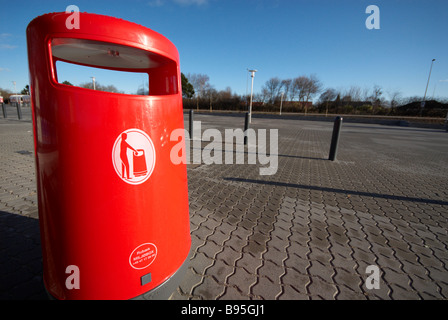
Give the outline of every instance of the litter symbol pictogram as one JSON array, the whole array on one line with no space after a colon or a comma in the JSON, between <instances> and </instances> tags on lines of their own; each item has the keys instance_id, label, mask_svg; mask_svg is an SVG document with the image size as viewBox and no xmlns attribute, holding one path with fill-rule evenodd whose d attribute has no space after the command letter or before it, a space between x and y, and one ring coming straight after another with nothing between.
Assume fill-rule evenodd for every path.
<instances>
[{"instance_id":1,"label":"litter symbol pictogram","mask_svg":"<svg viewBox=\"0 0 448 320\"><path fill-rule=\"evenodd\" d=\"M153 171L155 164L156 158L154 146L151 139L144 131L137 129L130 129L121 133L117 138L114 144L112 152L112 160L114 168L117 174L124 182L135 185L141 184L149 178Z\"/></svg>"}]
</instances>

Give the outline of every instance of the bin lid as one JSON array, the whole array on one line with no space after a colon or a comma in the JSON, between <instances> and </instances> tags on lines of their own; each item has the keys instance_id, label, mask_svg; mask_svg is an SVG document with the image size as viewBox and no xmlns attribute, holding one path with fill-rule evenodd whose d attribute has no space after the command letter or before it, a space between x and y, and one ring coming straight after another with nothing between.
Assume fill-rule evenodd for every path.
<instances>
[{"instance_id":1,"label":"bin lid","mask_svg":"<svg viewBox=\"0 0 448 320\"><path fill-rule=\"evenodd\" d=\"M159 67L167 63L171 60L158 54L147 51L137 48L106 42L92 40L71 38L54 38L52 41L52 55L58 59L69 62L85 65L105 68L122 69L147 69Z\"/></svg>"}]
</instances>

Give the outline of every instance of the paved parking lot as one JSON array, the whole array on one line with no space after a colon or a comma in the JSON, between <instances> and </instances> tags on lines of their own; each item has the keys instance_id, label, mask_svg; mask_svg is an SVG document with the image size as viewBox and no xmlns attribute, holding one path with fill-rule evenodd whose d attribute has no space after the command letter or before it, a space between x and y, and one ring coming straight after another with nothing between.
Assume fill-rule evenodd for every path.
<instances>
[{"instance_id":1,"label":"paved parking lot","mask_svg":"<svg viewBox=\"0 0 448 320\"><path fill-rule=\"evenodd\" d=\"M440 130L353 123L343 123L337 161L327 161L332 129L332 122L277 119L254 116L251 127L255 129L278 129L278 171L273 175L259 175L264 164L194 164L188 166L192 248L193 253L187 273L171 299L448 299L448 133ZM16 120L16 114L0 121L0 299L46 299L41 276L42 272L35 184L31 117L28 109L23 109L23 120ZM244 127L244 116L196 114L194 120L201 121L202 129L215 128L223 132L227 128ZM365 271L369 265L379 269L379 289L367 289L370 274ZM234 156L247 158L247 146L244 153L234 152ZM202 149L208 145L208 141L199 141Z\"/></svg>"}]
</instances>

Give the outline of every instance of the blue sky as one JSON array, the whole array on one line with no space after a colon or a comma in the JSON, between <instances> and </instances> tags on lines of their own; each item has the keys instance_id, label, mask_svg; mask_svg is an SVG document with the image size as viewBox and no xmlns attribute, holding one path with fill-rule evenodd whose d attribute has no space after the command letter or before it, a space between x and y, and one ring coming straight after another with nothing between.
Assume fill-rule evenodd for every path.
<instances>
[{"instance_id":1,"label":"blue sky","mask_svg":"<svg viewBox=\"0 0 448 320\"><path fill-rule=\"evenodd\" d=\"M382 87L386 98L388 92L399 90L403 96L423 96L432 59L435 58L427 95L448 98L448 1L396 0L339 0L185 0L69 1L10 1L0 0L2 11L0 19L0 87L13 90L12 81L16 81L19 91L28 83L28 74L25 31L28 23L34 18L44 13L62 11L70 4L78 6L81 12L89 12L113 16L143 25L164 35L176 45L180 54L182 72L208 74L211 83L218 91L229 87L238 94L244 94L246 90L246 68L254 68L259 70L255 76L254 91L259 93L263 84L272 77L278 77L282 79L314 74L320 79L325 87L344 89L353 85L371 89L375 84ZM368 30L364 23L369 15L365 13L367 5L378 5L380 12L380 30ZM80 74L79 82L90 81L88 74ZM98 82L107 86L107 79L96 78Z\"/></svg>"}]
</instances>

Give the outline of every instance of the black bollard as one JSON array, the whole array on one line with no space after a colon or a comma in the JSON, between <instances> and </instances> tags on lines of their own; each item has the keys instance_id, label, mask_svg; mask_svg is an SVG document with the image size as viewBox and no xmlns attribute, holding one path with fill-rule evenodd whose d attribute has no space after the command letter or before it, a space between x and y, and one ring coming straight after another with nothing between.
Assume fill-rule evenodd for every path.
<instances>
[{"instance_id":1,"label":"black bollard","mask_svg":"<svg viewBox=\"0 0 448 320\"><path fill-rule=\"evenodd\" d=\"M329 156L329 160L333 161L336 159L338 144L340 133L340 132L342 125L343 118L339 116L335 118L334 125L331 143Z\"/></svg>"},{"instance_id":2,"label":"black bollard","mask_svg":"<svg viewBox=\"0 0 448 320\"><path fill-rule=\"evenodd\" d=\"M3 102L2 104L2 109L4 119L5 118L7 118L7 113L6 106Z\"/></svg>"},{"instance_id":3,"label":"black bollard","mask_svg":"<svg viewBox=\"0 0 448 320\"><path fill-rule=\"evenodd\" d=\"M445 121L445 128L448 133L448 113L447 113Z\"/></svg>"},{"instance_id":4,"label":"black bollard","mask_svg":"<svg viewBox=\"0 0 448 320\"><path fill-rule=\"evenodd\" d=\"M194 113L193 109L190 109L189 116L189 128L190 138L192 141L193 137L193 129Z\"/></svg>"},{"instance_id":5,"label":"black bollard","mask_svg":"<svg viewBox=\"0 0 448 320\"><path fill-rule=\"evenodd\" d=\"M19 120L22 119L22 113L20 103L17 102L16 105L18 117Z\"/></svg>"},{"instance_id":6,"label":"black bollard","mask_svg":"<svg viewBox=\"0 0 448 320\"><path fill-rule=\"evenodd\" d=\"M245 115L245 119L244 132L244 145L247 145L247 139L248 141L247 135L247 131L249 127L249 115L248 111Z\"/></svg>"}]
</instances>

